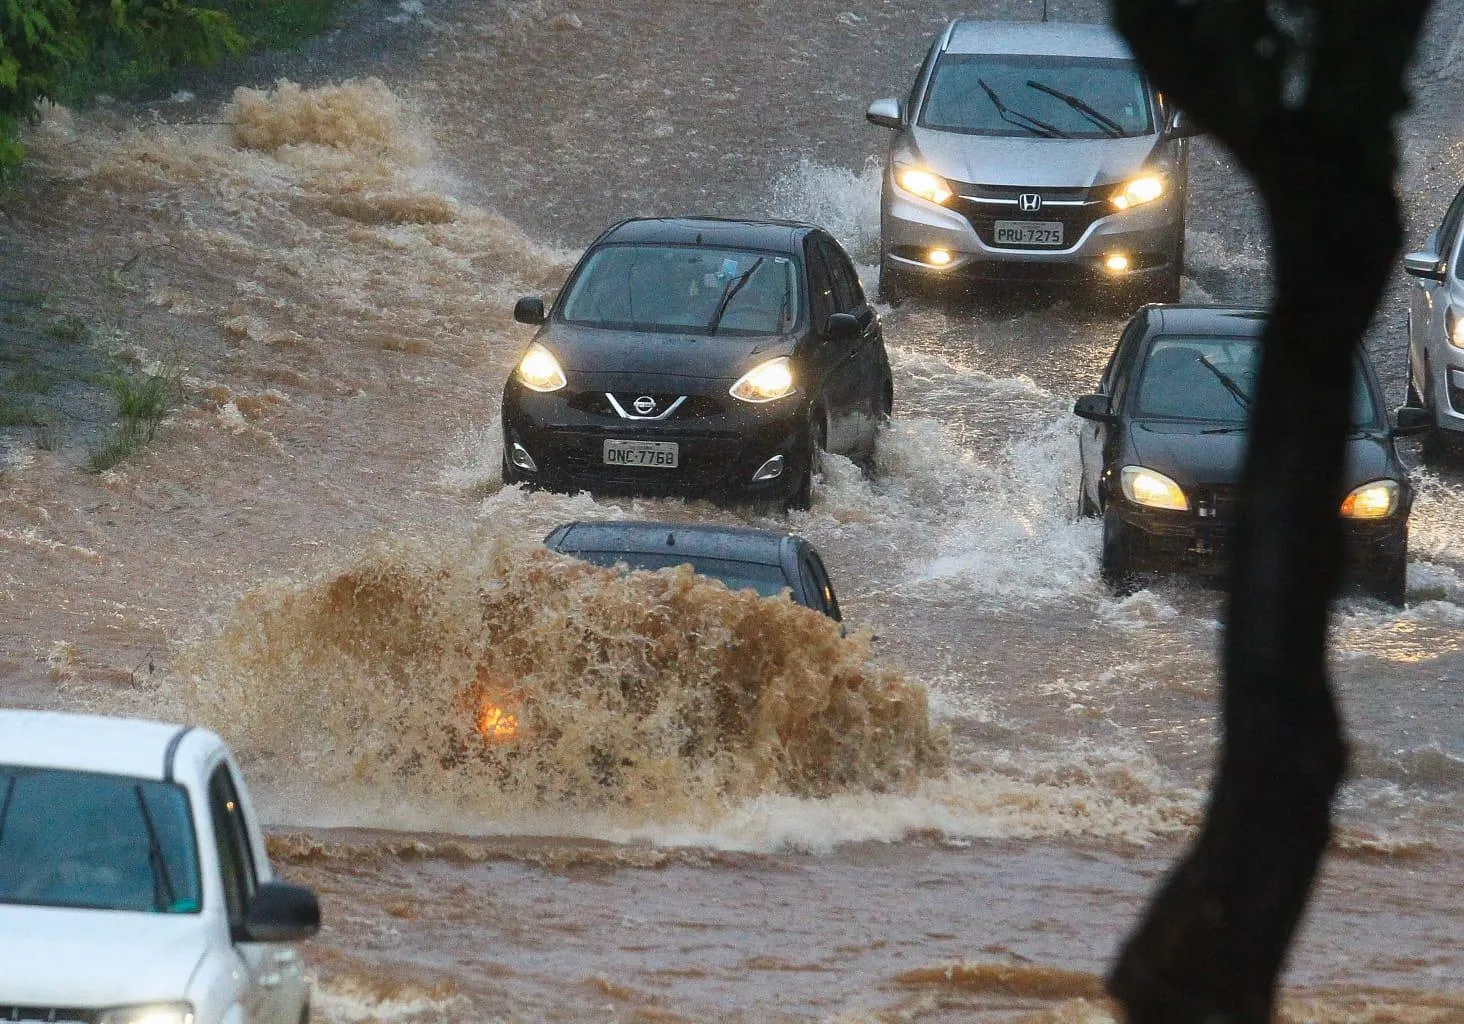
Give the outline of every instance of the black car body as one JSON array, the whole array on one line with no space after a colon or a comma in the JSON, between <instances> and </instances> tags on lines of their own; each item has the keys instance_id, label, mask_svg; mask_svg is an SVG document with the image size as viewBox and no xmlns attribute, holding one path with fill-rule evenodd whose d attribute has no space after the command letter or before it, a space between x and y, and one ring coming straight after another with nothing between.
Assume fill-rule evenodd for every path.
<instances>
[{"instance_id":1,"label":"black car body","mask_svg":"<svg viewBox=\"0 0 1464 1024\"><path fill-rule=\"evenodd\" d=\"M841 621L839 605L821 558L809 542L797 536L751 529L655 522L602 521L598 522L576 522L557 527L544 539L546 547L600 565L655 570L689 563L697 573L719 580L734 590L752 588L765 597L776 596L786 589L794 602Z\"/></svg>"},{"instance_id":2,"label":"black car body","mask_svg":"<svg viewBox=\"0 0 1464 1024\"><path fill-rule=\"evenodd\" d=\"M1103 570L1106 581L1121 587L1136 572L1187 567L1205 573L1222 572L1238 506L1238 491L1265 312L1253 309L1155 305L1142 308L1127 325L1095 394L1078 399L1074 412L1088 421L1080 434L1082 469L1080 511L1104 520ZM1395 434L1417 430L1416 410L1399 410L1406 427L1390 428L1382 391L1367 356L1358 352L1353 401L1353 429L1347 448L1345 532L1348 575L1378 596L1401 605L1405 594L1407 527L1413 490L1393 444Z\"/></svg>"},{"instance_id":3,"label":"black car body","mask_svg":"<svg viewBox=\"0 0 1464 1024\"><path fill-rule=\"evenodd\" d=\"M811 225L705 219L659 219L624 221L602 234L583 255L547 315L538 299L521 300L514 314L521 322L542 324L533 344L504 387L504 481L560 490L773 499L806 508L820 448L858 458L872 455L876 431L893 405L892 380L879 319L864 295L851 262L832 236Z\"/></svg>"}]
</instances>

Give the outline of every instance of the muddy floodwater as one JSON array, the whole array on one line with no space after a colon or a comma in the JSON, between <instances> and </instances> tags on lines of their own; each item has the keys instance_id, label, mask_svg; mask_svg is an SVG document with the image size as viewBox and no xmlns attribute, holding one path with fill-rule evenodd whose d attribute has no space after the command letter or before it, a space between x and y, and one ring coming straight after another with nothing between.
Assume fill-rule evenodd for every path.
<instances>
[{"instance_id":1,"label":"muddy floodwater","mask_svg":"<svg viewBox=\"0 0 1464 1024\"><path fill-rule=\"evenodd\" d=\"M0 207L0 387L35 413L0 431L0 703L174 717L215 728L241 755L283 874L319 890L327 924L309 947L317 1017L330 1021L1108 1021L1100 976L1144 900L1198 824L1215 748L1220 595L1194 580L1170 579L1117 599L1098 580L1099 526L1078 520L1075 396L1092 390L1124 318L1082 293L1011 293L882 309L896 402L869 475L831 456L809 512L769 515L696 503L538 494L500 486L502 381L530 337L509 315L517 295L553 293L586 242L620 216L671 213L799 217L830 227L873 283L882 134L862 120L868 101L902 92L928 41L956 10L911 0L714 3L709 0L366 0L300 53L253 58L151 102L48 111L27 137L32 163ZM1285 979L1282 1019L1297 1022L1464 1022L1464 470L1424 466L1410 445L1416 486L1405 611L1350 597L1336 609L1331 660L1354 756L1334 842ZM625 577L547 554L536 545L558 523L593 517L665 518L797 530L818 546L838 589L850 636L810 612L671 572ZM1409 244L1422 243L1464 174L1464 2L1439 0L1412 73L1416 108L1400 122ZM1268 294L1265 222L1253 195L1216 146L1201 138L1193 148L1186 297L1195 301L1263 302ZM147 448L99 472L86 472L115 415L102 380L116 372L177 380L178 401ZM1368 341L1391 400L1403 400L1406 307L1401 270ZM970 14L1033 19L1037 5L993 0ZM1051 5L1055 20L1100 20L1104 9L1087 1Z\"/></svg>"}]
</instances>

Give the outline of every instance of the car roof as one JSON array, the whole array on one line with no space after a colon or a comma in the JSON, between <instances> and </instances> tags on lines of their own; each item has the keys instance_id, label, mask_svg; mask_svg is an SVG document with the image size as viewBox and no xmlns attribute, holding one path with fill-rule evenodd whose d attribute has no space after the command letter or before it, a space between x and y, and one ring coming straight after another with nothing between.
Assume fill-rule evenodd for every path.
<instances>
[{"instance_id":1,"label":"car roof","mask_svg":"<svg viewBox=\"0 0 1464 1024\"><path fill-rule=\"evenodd\" d=\"M1108 25L1052 22L1011 22L959 19L951 24L944 48L946 52L960 54L1007 54L1134 59L1126 41Z\"/></svg>"},{"instance_id":2,"label":"car roof","mask_svg":"<svg viewBox=\"0 0 1464 1024\"><path fill-rule=\"evenodd\" d=\"M780 567L784 544L797 541L791 535L756 529L664 522L614 521L576 521L559 527L546 538L546 544L554 550L569 553L583 551L620 552L644 554L673 553L692 558L714 558Z\"/></svg>"},{"instance_id":3,"label":"car roof","mask_svg":"<svg viewBox=\"0 0 1464 1024\"><path fill-rule=\"evenodd\" d=\"M184 734L190 738L209 737L217 746L222 744L210 733L175 724L146 720L64 712L5 709L0 711L0 764L114 774L154 780L165 780L170 754L176 753Z\"/></svg>"},{"instance_id":4,"label":"car roof","mask_svg":"<svg viewBox=\"0 0 1464 1024\"><path fill-rule=\"evenodd\" d=\"M1174 333L1202 336L1207 335L1242 337L1258 337L1264 331L1269 314L1262 308L1203 305L1156 305L1144 308L1150 324L1147 334Z\"/></svg>"},{"instance_id":5,"label":"car roof","mask_svg":"<svg viewBox=\"0 0 1464 1024\"><path fill-rule=\"evenodd\" d=\"M796 255L806 234L820 229L813 225L791 221L760 221L716 218L689 218L645 218L626 220L608 229L596 243L660 243L665 244L731 246L780 252Z\"/></svg>"}]
</instances>

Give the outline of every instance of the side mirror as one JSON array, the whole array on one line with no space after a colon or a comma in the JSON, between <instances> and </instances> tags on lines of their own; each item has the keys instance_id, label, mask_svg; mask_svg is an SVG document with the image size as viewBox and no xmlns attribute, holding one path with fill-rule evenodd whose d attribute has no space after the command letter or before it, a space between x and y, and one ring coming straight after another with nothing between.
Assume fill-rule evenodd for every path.
<instances>
[{"instance_id":1,"label":"side mirror","mask_svg":"<svg viewBox=\"0 0 1464 1024\"><path fill-rule=\"evenodd\" d=\"M1200 128L1184 110L1176 110L1171 116L1164 132L1165 136L1169 138L1187 138L1201 134Z\"/></svg>"},{"instance_id":2,"label":"side mirror","mask_svg":"<svg viewBox=\"0 0 1464 1024\"><path fill-rule=\"evenodd\" d=\"M1443 282L1446 278L1445 261L1436 254L1429 252L1415 252L1406 254L1403 258L1403 268L1406 273L1414 277Z\"/></svg>"},{"instance_id":3,"label":"side mirror","mask_svg":"<svg viewBox=\"0 0 1464 1024\"><path fill-rule=\"evenodd\" d=\"M1078 417L1092 421L1106 423L1116 423L1118 418L1111 410L1109 396L1101 394L1091 394L1079 397L1074 404L1073 412Z\"/></svg>"},{"instance_id":4,"label":"side mirror","mask_svg":"<svg viewBox=\"0 0 1464 1024\"><path fill-rule=\"evenodd\" d=\"M904 126L902 105L899 100L891 98L875 100L868 108L866 114L866 119L871 123L881 127L898 130Z\"/></svg>"},{"instance_id":5,"label":"side mirror","mask_svg":"<svg viewBox=\"0 0 1464 1024\"><path fill-rule=\"evenodd\" d=\"M1434 425L1434 416L1428 409L1414 406L1402 406L1395 410L1395 423L1391 432L1395 437L1416 435L1429 431Z\"/></svg>"},{"instance_id":6,"label":"side mirror","mask_svg":"<svg viewBox=\"0 0 1464 1024\"><path fill-rule=\"evenodd\" d=\"M548 318L543 300L538 297L523 297L516 302L513 313L514 320L524 324L535 325L543 324Z\"/></svg>"},{"instance_id":7,"label":"side mirror","mask_svg":"<svg viewBox=\"0 0 1464 1024\"><path fill-rule=\"evenodd\" d=\"M823 336L834 341L851 341L859 337L863 331L858 318L852 314L841 312L837 312L829 315L824 325Z\"/></svg>"},{"instance_id":8,"label":"side mirror","mask_svg":"<svg viewBox=\"0 0 1464 1024\"><path fill-rule=\"evenodd\" d=\"M259 885L250 903L240 937L247 941L272 943L301 941L315 935L320 928L321 916L317 899L313 891L304 887L278 881L270 881Z\"/></svg>"}]
</instances>

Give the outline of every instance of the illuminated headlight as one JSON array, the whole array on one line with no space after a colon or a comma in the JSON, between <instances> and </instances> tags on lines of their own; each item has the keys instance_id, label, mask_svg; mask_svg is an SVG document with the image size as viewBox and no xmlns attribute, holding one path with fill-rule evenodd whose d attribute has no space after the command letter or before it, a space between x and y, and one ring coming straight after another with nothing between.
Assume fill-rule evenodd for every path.
<instances>
[{"instance_id":1,"label":"illuminated headlight","mask_svg":"<svg viewBox=\"0 0 1464 1024\"><path fill-rule=\"evenodd\" d=\"M1451 345L1460 349L1464 349L1464 317L1457 316L1451 308L1446 314L1446 336Z\"/></svg>"},{"instance_id":2,"label":"illuminated headlight","mask_svg":"<svg viewBox=\"0 0 1464 1024\"><path fill-rule=\"evenodd\" d=\"M896 183L905 191L934 203L941 204L950 199L953 194L946 181L938 175L923 169L912 167L897 167L895 175Z\"/></svg>"},{"instance_id":3,"label":"illuminated headlight","mask_svg":"<svg viewBox=\"0 0 1464 1024\"><path fill-rule=\"evenodd\" d=\"M1127 466L1121 470L1121 482L1123 493L1129 501L1148 507L1181 511L1186 511L1189 507L1187 499L1182 490L1173 480L1152 470L1137 466Z\"/></svg>"},{"instance_id":4,"label":"illuminated headlight","mask_svg":"<svg viewBox=\"0 0 1464 1024\"><path fill-rule=\"evenodd\" d=\"M99 1016L99 1024L194 1024L194 1010L190 1003L149 1004L107 1009Z\"/></svg>"},{"instance_id":5,"label":"illuminated headlight","mask_svg":"<svg viewBox=\"0 0 1464 1024\"><path fill-rule=\"evenodd\" d=\"M1111 199L1112 205L1119 210L1125 210L1154 201L1163 195L1166 187L1164 178L1159 175L1143 175L1127 182Z\"/></svg>"},{"instance_id":6,"label":"illuminated headlight","mask_svg":"<svg viewBox=\"0 0 1464 1024\"><path fill-rule=\"evenodd\" d=\"M555 356L546 348L536 342L531 345L519 363L516 372L520 381L527 387L537 392L550 392L565 388L566 378Z\"/></svg>"},{"instance_id":7,"label":"illuminated headlight","mask_svg":"<svg viewBox=\"0 0 1464 1024\"><path fill-rule=\"evenodd\" d=\"M742 376L730 389L730 393L734 398L751 403L763 403L777 400L793 393L795 389L793 370L788 357L779 357L760 364Z\"/></svg>"},{"instance_id":8,"label":"illuminated headlight","mask_svg":"<svg viewBox=\"0 0 1464 1024\"><path fill-rule=\"evenodd\" d=\"M1385 518L1396 511L1399 498L1399 486L1394 480L1379 480L1355 488L1344 500L1341 507L1341 515L1348 518L1367 519Z\"/></svg>"}]
</instances>

